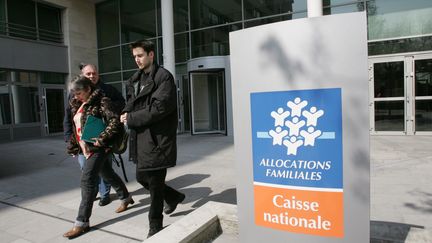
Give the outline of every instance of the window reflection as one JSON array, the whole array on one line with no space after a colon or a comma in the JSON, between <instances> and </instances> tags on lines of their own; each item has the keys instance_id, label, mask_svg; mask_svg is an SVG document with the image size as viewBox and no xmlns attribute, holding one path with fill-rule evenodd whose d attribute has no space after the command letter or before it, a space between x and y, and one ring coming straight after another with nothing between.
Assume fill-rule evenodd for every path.
<instances>
[{"instance_id":1,"label":"window reflection","mask_svg":"<svg viewBox=\"0 0 432 243\"><path fill-rule=\"evenodd\" d=\"M418 131L432 131L432 100L417 100L415 103L415 130Z\"/></svg>"},{"instance_id":2,"label":"window reflection","mask_svg":"<svg viewBox=\"0 0 432 243\"><path fill-rule=\"evenodd\" d=\"M387 62L385 63L374 63L374 92L375 98L392 97L404 97L404 62Z\"/></svg>"},{"instance_id":3,"label":"window reflection","mask_svg":"<svg viewBox=\"0 0 432 243\"><path fill-rule=\"evenodd\" d=\"M6 24L5 26L6 18L6 9L5 0L0 0L0 33L1 35L5 35L6 33Z\"/></svg>"},{"instance_id":4,"label":"window reflection","mask_svg":"<svg viewBox=\"0 0 432 243\"><path fill-rule=\"evenodd\" d=\"M112 72L120 70L120 48L118 47L114 47L116 48L112 48L101 50L99 52L99 65L100 73L108 72Z\"/></svg>"},{"instance_id":5,"label":"window reflection","mask_svg":"<svg viewBox=\"0 0 432 243\"><path fill-rule=\"evenodd\" d=\"M105 83L117 82L121 81L121 74L119 71L118 73L106 74L100 75L100 79Z\"/></svg>"},{"instance_id":6,"label":"window reflection","mask_svg":"<svg viewBox=\"0 0 432 243\"><path fill-rule=\"evenodd\" d=\"M323 12L324 15L339 14L344 13L359 12L364 10L364 6L363 2L361 2L359 3L349 4L345 5L329 7L324 7Z\"/></svg>"},{"instance_id":7,"label":"window reflection","mask_svg":"<svg viewBox=\"0 0 432 243\"><path fill-rule=\"evenodd\" d=\"M7 1L7 16L9 23L9 35L11 36L23 38L28 39L36 39L36 25L35 6L35 2L31 1Z\"/></svg>"},{"instance_id":8,"label":"window reflection","mask_svg":"<svg viewBox=\"0 0 432 243\"><path fill-rule=\"evenodd\" d=\"M408 36L421 35L432 33L432 1L428 0L412 0L408 1L404 0L371 0L367 2L368 20L368 32L370 40Z\"/></svg>"},{"instance_id":9,"label":"window reflection","mask_svg":"<svg viewBox=\"0 0 432 243\"><path fill-rule=\"evenodd\" d=\"M7 81L8 75L9 74L8 71L0 69L0 82L3 81Z\"/></svg>"},{"instance_id":10,"label":"window reflection","mask_svg":"<svg viewBox=\"0 0 432 243\"><path fill-rule=\"evenodd\" d=\"M368 42L368 55L378 55L398 53L408 52L429 51L432 44L432 36L425 36L423 37L409 38L393 40L373 42Z\"/></svg>"},{"instance_id":11,"label":"window reflection","mask_svg":"<svg viewBox=\"0 0 432 243\"><path fill-rule=\"evenodd\" d=\"M122 65L123 70L127 70L137 68L137 66L133 57L133 55L129 47L129 45L124 45L120 48L122 48Z\"/></svg>"},{"instance_id":12,"label":"window reflection","mask_svg":"<svg viewBox=\"0 0 432 243\"><path fill-rule=\"evenodd\" d=\"M156 10L155 1L129 0L121 0L121 26L122 42L126 43L142 39L154 38L156 35Z\"/></svg>"},{"instance_id":13,"label":"window reflection","mask_svg":"<svg viewBox=\"0 0 432 243\"><path fill-rule=\"evenodd\" d=\"M307 13L305 12L301 12L303 13L289 14L276 17L263 18L261 19L249 21L245 22L245 28L248 28L265 24L268 24L282 21L294 19L307 17Z\"/></svg>"},{"instance_id":14,"label":"window reflection","mask_svg":"<svg viewBox=\"0 0 432 243\"><path fill-rule=\"evenodd\" d=\"M259 18L267 16L287 13L303 11L307 10L306 1L281 0L266 1L258 0L244 0L244 9L245 19Z\"/></svg>"},{"instance_id":15,"label":"window reflection","mask_svg":"<svg viewBox=\"0 0 432 243\"><path fill-rule=\"evenodd\" d=\"M26 87L18 85L11 85L11 92L14 112L14 116L15 124L29 123L34 122L40 122L40 116L38 88L34 87Z\"/></svg>"},{"instance_id":16,"label":"window reflection","mask_svg":"<svg viewBox=\"0 0 432 243\"><path fill-rule=\"evenodd\" d=\"M405 126L404 117L404 101L376 101L375 104L375 131L404 131L404 124Z\"/></svg>"},{"instance_id":17,"label":"window reflection","mask_svg":"<svg viewBox=\"0 0 432 243\"><path fill-rule=\"evenodd\" d=\"M189 30L188 15L188 1L186 0L175 0L174 2L173 0L174 22L174 31L175 33Z\"/></svg>"},{"instance_id":18,"label":"window reflection","mask_svg":"<svg viewBox=\"0 0 432 243\"><path fill-rule=\"evenodd\" d=\"M97 37L98 43L98 47L101 48L118 44L119 42L119 26L118 5L118 1L107 1L97 5L96 11L97 31L98 39Z\"/></svg>"},{"instance_id":19,"label":"window reflection","mask_svg":"<svg viewBox=\"0 0 432 243\"><path fill-rule=\"evenodd\" d=\"M61 27L61 9L41 3L41 1L25 0L17 0L11 1L0 0L0 34L5 34L10 36L34 40L40 40L59 43L63 43L63 35Z\"/></svg>"},{"instance_id":20,"label":"window reflection","mask_svg":"<svg viewBox=\"0 0 432 243\"><path fill-rule=\"evenodd\" d=\"M231 25L215 28L209 29L193 32L191 34L192 38L192 58L204 56L221 55L229 55L229 32L237 30L241 28L241 25Z\"/></svg>"},{"instance_id":21,"label":"window reflection","mask_svg":"<svg viewBox=\"0 0 432 243\"><path fill-rule=\"evenodd\" d=\"M10 97L7 85L0 85L0 125L2 125L11 124L12 120L11 119Z\"/></svg>"},{"instance_id":22,"label":"window reflection","mask_svg":"<svg viewBox=\"0 0 432 243\"><path fill-rule=\"evenodd\" d=\"M186 32L185 34L181 34L175 35L175 59L176 63L183 62L187 61L189 58L189 36Z\"/></svg>"},{"instance_id":23,"label":"window reflection","mask_svg":"<svg viewBox=\"0 0 432 243\"><path fill-rule=\"evenodd\" d=\"M47 72L42 72L40 73L41 79L41 83L52 84L65 84L65 75L61 73Z\"/></svg>"},{"instance_id":24,"label":"window reflection","mask_svg":"<svg viewBox=\"0 0 432 243\"><path fill-rule=\"evenodd\" d=\"M241 1L223 0L219 0L215 1L209 0L190 0L191 11L190 15L191 19L191 28L194 29L206 27L216 25L229 23L242 20L241 5Z\"/></svg>"},{"instance_id":25,"label":"window reflection","mask_svg":"<svg viewBox=\"0 0 432 243\"><path fill-rule=\"evenodd\" d=\"M415 63L415 95L418 96L432 96L432 59L426 59L424 60L416 60Z\"/></svg>"},{"instance_id":26,"label":"window reflection","mask_svg":"<svg viewBox=\"0 0 432 243\"><path fill-rule=\"evenodd\" d=\"M59 9L46 5L38 4L37 8L38 14L37 13L38 19L37 21L39 29L39 39L41 40L57 42L62 42L63 38L61 32L61 14Z\"/></svg>"}]
</instances>

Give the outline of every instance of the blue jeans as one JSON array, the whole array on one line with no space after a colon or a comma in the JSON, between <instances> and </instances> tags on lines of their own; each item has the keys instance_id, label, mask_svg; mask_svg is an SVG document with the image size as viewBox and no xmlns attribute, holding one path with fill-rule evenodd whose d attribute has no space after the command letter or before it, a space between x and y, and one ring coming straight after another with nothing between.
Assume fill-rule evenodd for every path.
<instances>
[{"instance_id":1,"label":"blue jeans","mask_svg":"<svg viewBox=\"0 0 432 243\"><path fill-rule=\"evenodd\" d=\"M110 155L105 153L103 149L96 152L89 158L85 160L85 161L81 178L81 201L76 222L83 223L89 222L89 219L92 213L92 209L94 200L97 194L97 186L99 178L102 177L106 181L110 183L116 192L119 199L124 200L129 197L129 193L125 185L121 179L114 171L111 165L105 162Z\"/></svg>"},{"instance_id":2,"label":"blue jeans","mask_svg":"<svg viewBox=\"0 0 432 243\"><path fill-rule=\"evenodd\" d=\"M99 177L98 180L98 188L101 199L108 197L109 197L110 193L111 185L107 182L103 180L103 179ZM78 156L78 160L81 170L83 170L84 166L86 160L83 154L79 154ZM112 167L112 154L109 154L107 159L110 167Z\"/></svg>"}]
</instances>

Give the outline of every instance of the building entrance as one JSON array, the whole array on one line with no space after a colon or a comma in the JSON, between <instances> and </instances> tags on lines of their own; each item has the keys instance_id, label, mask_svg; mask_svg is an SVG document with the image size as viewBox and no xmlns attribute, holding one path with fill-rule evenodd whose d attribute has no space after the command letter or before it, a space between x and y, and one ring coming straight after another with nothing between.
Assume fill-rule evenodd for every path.
<instances>
[{"instance_id":1,"label":"building entrance","mask_svg":"<svg viewBox=\"0 0 432 243\"><path fill-rule=\"evenodd\" d=\"M45 135L59 134L63 132L63 123L64 113L65 95L64 86L60 87L54 87L43 87L42 92L43 92L42 99L43 103L41 109L41 113L44 123L44 129Z\"/></svg>"},{"instance_id":2,"label":"building entrance","mask_svg":"<svg viewBox=\"0 0 432 243\"><path fill-rule=\"evenodd\" d=\"M418 135L426 134L431 136L432 132L432 54L412 55L374 58L369 58L370 110L370 126L371 134Z\"/></svg>"},{"instance_id":3,"label":"building entrance","mask_svg":"<svg viewBox=\"0 0 432 243\"><path fill-rule=\"evenodd\" d=\"M226 118L225 89L224 70L213 70L215 71L190 72L190 84L192 128L192 134L217 133L226 134Z\"/></svg>"}]
</instances>

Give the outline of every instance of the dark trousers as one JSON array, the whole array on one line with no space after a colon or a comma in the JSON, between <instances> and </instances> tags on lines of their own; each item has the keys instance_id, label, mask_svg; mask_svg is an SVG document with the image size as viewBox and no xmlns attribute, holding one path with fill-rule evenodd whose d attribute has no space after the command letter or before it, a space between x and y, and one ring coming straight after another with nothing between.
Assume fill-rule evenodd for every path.
<instances>
[{"instance_id":1,"label":"dark trousers","mask_svg":"<svg viewBox=\"0 0 432 243\"><path fill-rule=\"evenodd\" d=\"M150 225L154 221L159 221L163 219L163 213L164 201L170 204L176 202L181 195L181 193L170 187L165 184L165 180L167 172L167 169L159 169L161 170L141 171L136 171L136 178L139 183L150 192L150 196L151 200L149 212L149 219Z\"/></svg>"},{"instance_id":2,"label":"dark trousers","mask_svg":"<svg viewBox=\"0 0 432 243\"><path fill-rule=\"evenodd\" d=\"M77 221L84 222L88 222L92 212L93 203L98 191L97 187L99 176L104 180L109 183L116 192L119 199L125 199L129 197L129 193L125 185L121 179L114 171L111 166L111 164L107 162L107 158L109 154L105 153L103 150L99 150L99 152L95 152L90 158L88 158L84 164L83 170L81 178L81 201L77 218Z\"/></svg>"}]
</instances>

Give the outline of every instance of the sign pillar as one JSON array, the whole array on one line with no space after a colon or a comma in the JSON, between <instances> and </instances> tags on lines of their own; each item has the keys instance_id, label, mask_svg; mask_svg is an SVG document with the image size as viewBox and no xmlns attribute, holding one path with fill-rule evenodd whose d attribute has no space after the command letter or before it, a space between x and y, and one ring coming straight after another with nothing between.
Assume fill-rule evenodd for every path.
<instances>
[{"instance_id":1,"label":"sign pillar","mask_svg":"<svg viewBox=\"0 0 432 243\"><path fill-rule=\"evenodd\" d=\"M230 33L235 147L238 176L237 191L240 231L240 242L369 242L369 140L366 17L364 12L328 16L309 19L301 19L260 26Z\"/></svg>"}]
</instances>

